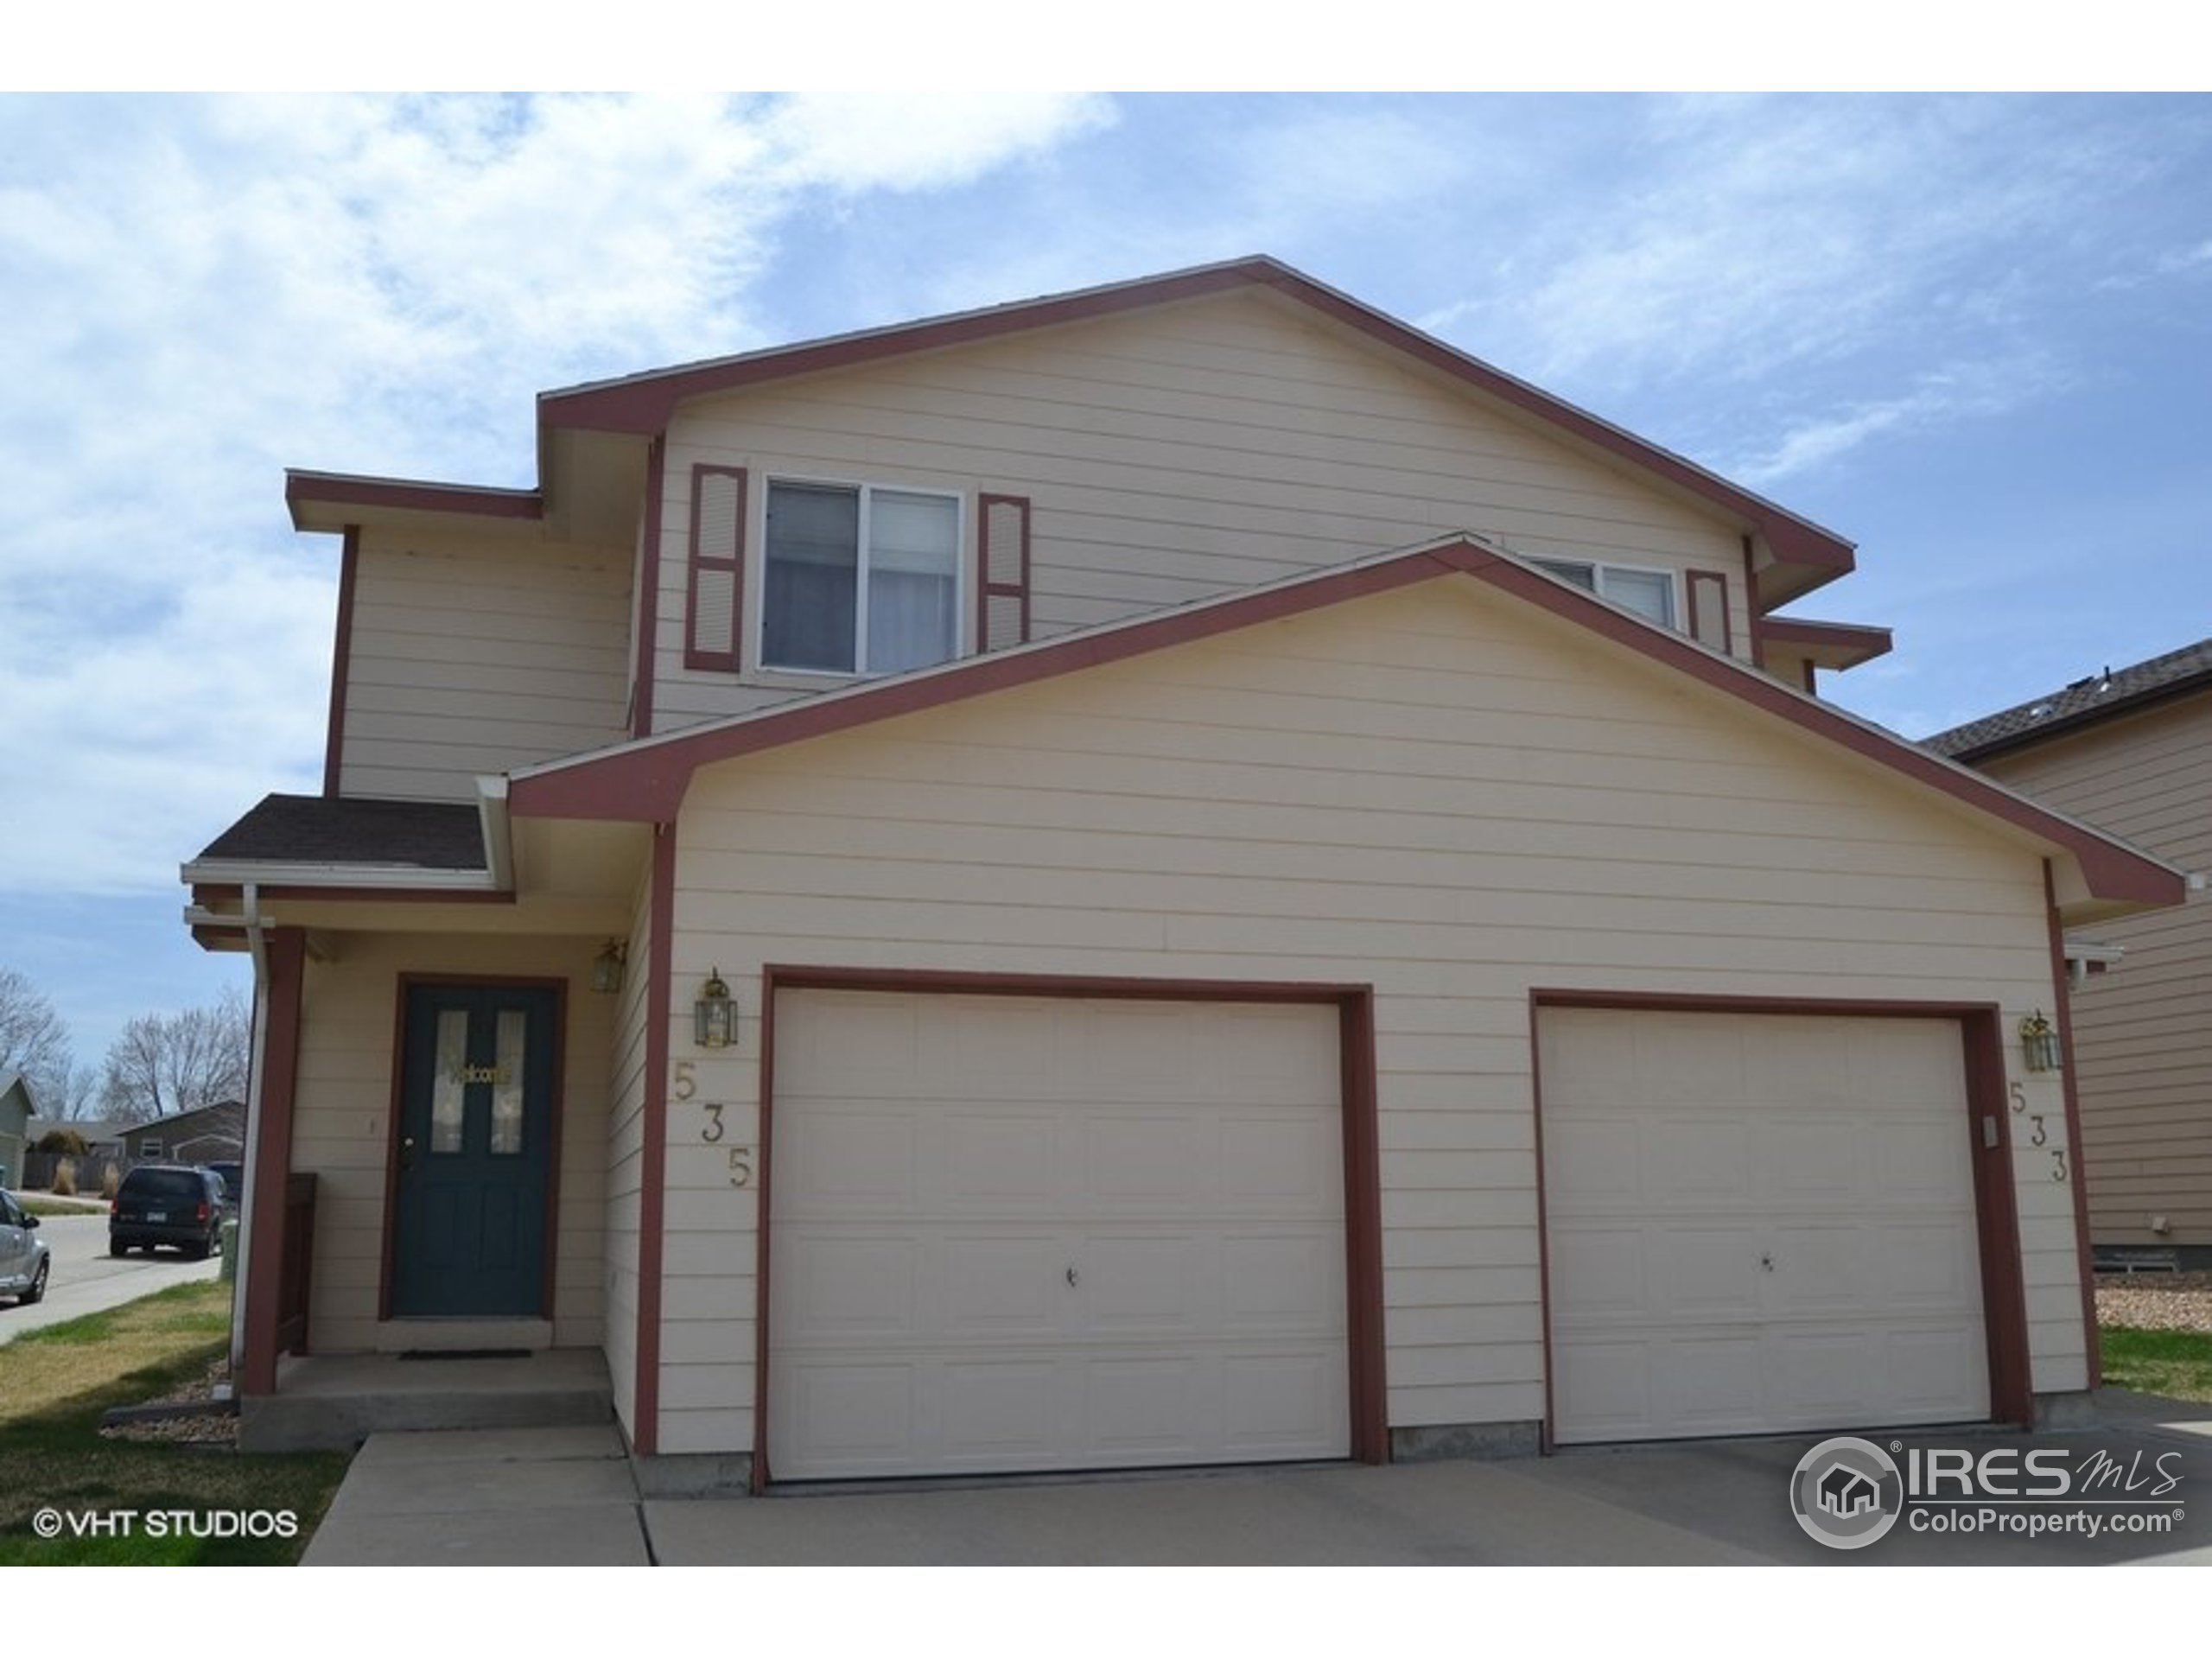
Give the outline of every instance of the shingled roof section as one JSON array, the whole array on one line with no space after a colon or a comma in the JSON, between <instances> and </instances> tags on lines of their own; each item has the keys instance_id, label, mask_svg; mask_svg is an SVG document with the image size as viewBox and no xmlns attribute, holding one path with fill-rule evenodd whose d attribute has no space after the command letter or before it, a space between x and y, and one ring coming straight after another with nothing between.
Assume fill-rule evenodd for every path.
<instances>
[{"instance_id":1,"label":"shingled roof section","mask_svg":"<svg viewBox=\"0 0 2212 1659\"><path fill-rule=\"evenodd\" d=\"M1955 760L1968 763L2170 696L2212 683L2212 639L2206 639L2116 671L2106 669L2044 696L1923 739L1922 747Z\"/></svg>"},{"instance_id":2,"label":"shingled roof section","mask_svg":"<svg viewBox=\"0 0 2212 1659\"><path fill-rule=\"evenodd\" d=\"M480 814L473 804L353 799L271 793L210 843L195 861L382 866L446 871L481 871L487 868Z\"/></svg>"}]
</instances>

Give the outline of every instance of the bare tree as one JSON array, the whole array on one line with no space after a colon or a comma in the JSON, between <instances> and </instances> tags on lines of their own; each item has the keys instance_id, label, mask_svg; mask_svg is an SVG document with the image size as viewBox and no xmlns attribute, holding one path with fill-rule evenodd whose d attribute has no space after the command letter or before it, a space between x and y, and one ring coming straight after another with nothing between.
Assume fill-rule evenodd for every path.
<instances>
[{"instance_id":1,"label":"bare tree","mask_svg":"<svg viewBox=\"0 0 2212 1659\"><path fill-rule=\"evenodd\" d=\"M18 1072L28 1081L35 1108L42 1116L63 1116L74 1071L69 1033L50 1000L22 972L0 967L0 1079Z\"/></svg>"},{"instance_id":2,"label":"bare tree","mask_svg":"<svg viewBox=\"0 0 2212 1659\"><path fill-rule=\"evenodd\" d=\"M111 1119L128 1122L143 1122L228 1100L243 1100L246 1090L250 1045L250 1015L243 995L232 988L216 1004L168 1014L143 1014L130 1020L108 1051L101 1081L101 1110Z\"/></svg>"}]
</instances>

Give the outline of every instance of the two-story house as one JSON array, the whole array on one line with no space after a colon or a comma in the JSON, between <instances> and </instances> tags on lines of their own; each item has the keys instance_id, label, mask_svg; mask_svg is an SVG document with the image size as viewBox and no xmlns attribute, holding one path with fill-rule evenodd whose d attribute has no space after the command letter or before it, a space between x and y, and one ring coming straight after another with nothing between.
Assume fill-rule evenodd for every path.
<instances>
[{"instance_id":1,"label":"two-story house","mask_svg":"<svg viewBox=\"0 0 2212 1659\"><path fill-rule=\"evenodd\" d=\"M2080 949L2080 962L2113 970L2079 974L2071 1007L2076 1077L2085 1134L2082 1161L2092 1245L2116 1265L2212 1268L2212 900L2198 885L2184 906L2106 924ZM2060 689L1926 739L1927 747L2067 811L2085 814L2171 861L2200 871L2212 862L2212 639L2115 670L2107 667Z\"/></svg>"},{"instance_id":2,"label":"two-story house","mask_svg":"<svg viewBox=\"0 0 2212 1659\"><path fill-rule=\"evenodd\" d=\"M528 492L296 472L293 522L343 548L325 792L265 799L185 868L199 938L255 954L259 1014L245 1301L246 1426L271 1425L313 1356L459 1348L604 1357L613 1408L648 1485L1452 1454L1589 1441L2001 1419L2090 1385L2094 1356L2063 1074L2025 1070L2016 1027L2056 1001L2061 928L2177 901L2176 870L1821 702L1811 677L1885 649L1884 633L1772 615L1853 568L1838 536L1274 262L1259 258L546 393L537 405L542 482ZM2059 1128L2030 1146L2019 1107Z\"/></svg>"}]
</instances>

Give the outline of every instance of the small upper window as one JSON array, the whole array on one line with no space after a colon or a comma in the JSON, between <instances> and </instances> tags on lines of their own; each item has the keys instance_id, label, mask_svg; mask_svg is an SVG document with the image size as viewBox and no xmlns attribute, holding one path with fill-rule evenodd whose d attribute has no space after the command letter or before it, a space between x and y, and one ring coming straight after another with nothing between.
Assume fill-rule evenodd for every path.
<instances>
[{"instance_id":1,"label":"small upper window","mask_svg":"<svg viewBox=\"0 0 2212 1659\"><path fill-rule=\"evenodd\" d=\"M1529 562L1548 573L1559 577L1669 628L1677 626L1673 576L1668 572L1586 562L1533 558Z\"/></svg>"},{"instance_id":2,"label":"small upper window","mask_svg":"<svg viewBox=\"0 0 2212 1659\"><path fill-rule=\"evenodd\" d=\"M956 497L880 487L771 481L767 490L760 655L763 668L842 673L882 674L933 664L951 658L959 651L959 502Z\"/></svg>"},{"instance_id":3,"label":"small upper window","mask_svg":"<svg viewBox=\"0 0 2212 1659\"><path fill-rule=\"evenodd\" d=\"M141 1141L140 1154L147 1159L162 1159L165 1154L164 1142L159 1139L149 1137Z\"/></svg>"}]
</instances>

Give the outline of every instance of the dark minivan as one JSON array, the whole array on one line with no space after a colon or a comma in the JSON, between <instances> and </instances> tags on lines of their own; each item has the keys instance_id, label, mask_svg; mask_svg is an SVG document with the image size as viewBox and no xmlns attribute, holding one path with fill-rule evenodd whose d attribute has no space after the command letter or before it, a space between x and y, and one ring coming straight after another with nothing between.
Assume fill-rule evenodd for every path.
<instances>
[{"instance_id":1,"label":"dark minivan","mask_svg":"<svg viewBox=\"0 0 2212 1659\"><path fill-rule=\"evenodd\" d=\"M109 1224L109 1254L119 1257L133 1247L176 1246L194 1259L203 1259L219 1248L219 1230L225 1207L222 1179L206 1168L141 1165L124 1174L111 1208Z\"/></svg>"}]
</instances>

